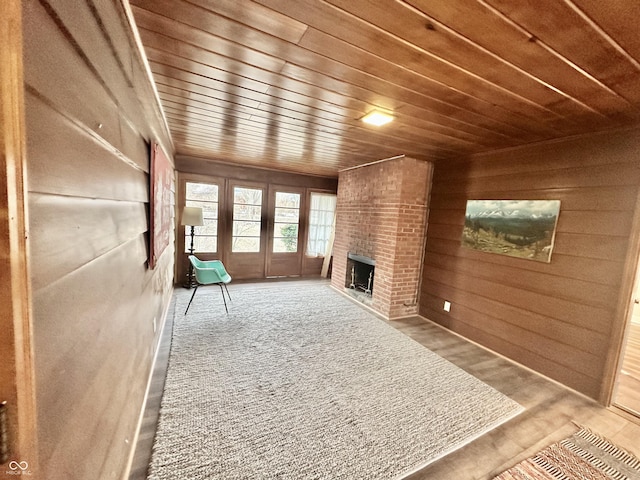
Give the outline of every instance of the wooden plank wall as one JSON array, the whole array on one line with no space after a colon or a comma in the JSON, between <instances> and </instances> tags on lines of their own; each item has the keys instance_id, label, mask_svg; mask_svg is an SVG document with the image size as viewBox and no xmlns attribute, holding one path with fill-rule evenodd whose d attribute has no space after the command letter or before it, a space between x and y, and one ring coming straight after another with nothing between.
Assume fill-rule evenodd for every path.
<instances>
[{"instance_id":1,"label":"wooden plank wall","mask_svg":"<svg viewBox=\"0 0 640 480\"><path fill-rule=\"evenodd\" d=\"M640 180L640 136L637 129L538 145L475 157L468 161L436 163L421 291L420 314L593 398L598 398L605 376L605 365L610 348L613 322L620 322L616 309L623 282L623 274ZM461 236L467 199L560 199L561 205L555 246L550 264L475 251L461 247ZM448 315L443 309L445 299L453 304Z\"/></svg>"},{"instance_id":2,"label":"wooden plank wall","mask_svg":"<svg viewBox=\"0 0 640 480\"><path fill-rule=\"evenodd\" d=\"M156 139L169 155L174 153L123 9L119 2L72 2L53 0L24 0L23 5L24 24L25 80L30 263L32 276L38 442L40 457L39 479L123 478L134 442L161 323L172 292L174 247L171 243L152 272L148 267L149 142Z\"/></svg>"}]
</instances>

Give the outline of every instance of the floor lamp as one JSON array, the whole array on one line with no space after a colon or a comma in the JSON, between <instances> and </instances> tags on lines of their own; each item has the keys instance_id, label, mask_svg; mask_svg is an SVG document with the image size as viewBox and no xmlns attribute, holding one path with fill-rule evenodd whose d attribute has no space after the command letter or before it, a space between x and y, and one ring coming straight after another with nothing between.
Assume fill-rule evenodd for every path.
<instances>
[{"instance_id":1,"label":"floor lamp","mask_svg":"<svg viewBox=\"0 0 640 480\"><path fill-rule=\"evenodd\" d=\"M190 226L191 228L190 234L191 238L190 248L189 249L190 255L194 255L194 230L195 226L204 226L203 209L199 207L191 207L185 206L182 213L181 221L181 225L186 226ZM187 280L184 287L189 289L196 286L196 281L194 276L193 265L189 261Z\"/></svg>"}]
</instances>

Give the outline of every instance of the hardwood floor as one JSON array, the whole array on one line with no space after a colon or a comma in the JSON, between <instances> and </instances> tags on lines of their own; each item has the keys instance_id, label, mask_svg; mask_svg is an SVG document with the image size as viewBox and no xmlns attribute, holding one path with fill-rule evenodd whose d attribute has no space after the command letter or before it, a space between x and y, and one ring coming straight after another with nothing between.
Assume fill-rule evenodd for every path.
<instances>
[{"instance_id":1,"label":"hardwood floor","mask_svg":"<svg viewBox=\"0 0 640 480\"><path fill-rule=\"evenodd\" d=\"M489 479L548 445L569 435L576 429L575 424L584 425L598 432L624 448L640 456L640 424L634 423L589 399L465 340L438 326L421 318L413 318L390 323L398 329L432 350L518 402L527 409L522 414L471 443L408 478L412 480L455 480L459 479L472 480Z\"/></svg>"},{"instance_id":2,"label":"hardwood floor","mask_svg":"<svg viewBox=\"0 0 640 480\"><path fill-rule=\"evenodd\" d=\"M134 456L128 480L146 480L148 465L151 458L153 443L157 425L160 407L168 364L171 342L176 301L174 292L174 297L168 309L166 322L163 328L153 371L142 422L136 445Z\"/></svg>"},{"instance_id":3,"label":"hardwood floor","mask_svg":"<svg viewBox=\"0 0 640 480\"><path fill-rule=\"evenodd\" d=\"M489 479L548 445L567 436L576 430L575 424L587 426L640 457L640 420L635 423L609 409L604 408L591 400L510 361L480 347L421 317L412 317L388 323L420 343L518 402L526 408L522 414L449 455L407 478L411 480L474 480ZM172 324L168 323L164 331L142 429L139 438L134 463L129 480L146 480L146 470L151 454L151 448L166 370ZM168 322L174 317L170 308Z\"/></svg>"}]
</instances>

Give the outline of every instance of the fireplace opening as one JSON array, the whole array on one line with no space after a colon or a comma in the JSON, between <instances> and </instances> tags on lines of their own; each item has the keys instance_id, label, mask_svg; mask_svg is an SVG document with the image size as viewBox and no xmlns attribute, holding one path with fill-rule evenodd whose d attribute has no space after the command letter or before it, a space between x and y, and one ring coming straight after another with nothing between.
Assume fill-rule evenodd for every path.
<instances>
[{"instance_id":1,"label":"fireplace opening","mask_svg":"<svg viewBox=\"0 0 640 480\"><path fill-rule=\"evenodd\" d=\"M362 292L370 297L372 296L374 282L375 260L365 256L348 253L347 266L347 273L345 281L345 288L358 292Z\"/></svg>"}]
</instances>

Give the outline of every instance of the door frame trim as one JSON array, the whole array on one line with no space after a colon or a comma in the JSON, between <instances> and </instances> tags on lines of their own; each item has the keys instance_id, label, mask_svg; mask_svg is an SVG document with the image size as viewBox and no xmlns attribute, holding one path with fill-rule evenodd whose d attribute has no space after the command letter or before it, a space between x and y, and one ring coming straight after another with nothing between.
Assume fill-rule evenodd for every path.
<instances>
[{"instance_id":1,"label":"door frame trim","mask_svg":"<svg viewBox=\"0 0 640 480\"><path fill-rule=\"evenodd\" d=\"M633 310L634 291L638 267L640 260L640 188L637 193L632 223L621 281L613 324L612 324L608 351L604 367L600 393L598 400L602 404L608 407L612 406L613 398L621 365L623 351L627 331Z\"/></svg>"},{"instance_id":2,"label":"door frame trim","mask_svg":"<svg viewBox=\"0 0 640 480\"><path fill-rule=\"evenodd\" d=\"M21 0L7 0L4 4L3 14L0 18L0 61L4 67L0 70L0 141L0 208L4 213L0 218L0 234L4 240L0 242L0 266L4 280L0 292L0 330L7 333L3 346L3 362L9 365L9 369L0 372L0 401L7 400L7 407L10 451L9 460L26 461L31 471L37 472L37 419L33 357L31 291L28 263L28 220L26 200L26 134L24 94L22 4Z\"/></svg>"}]
</instances>

